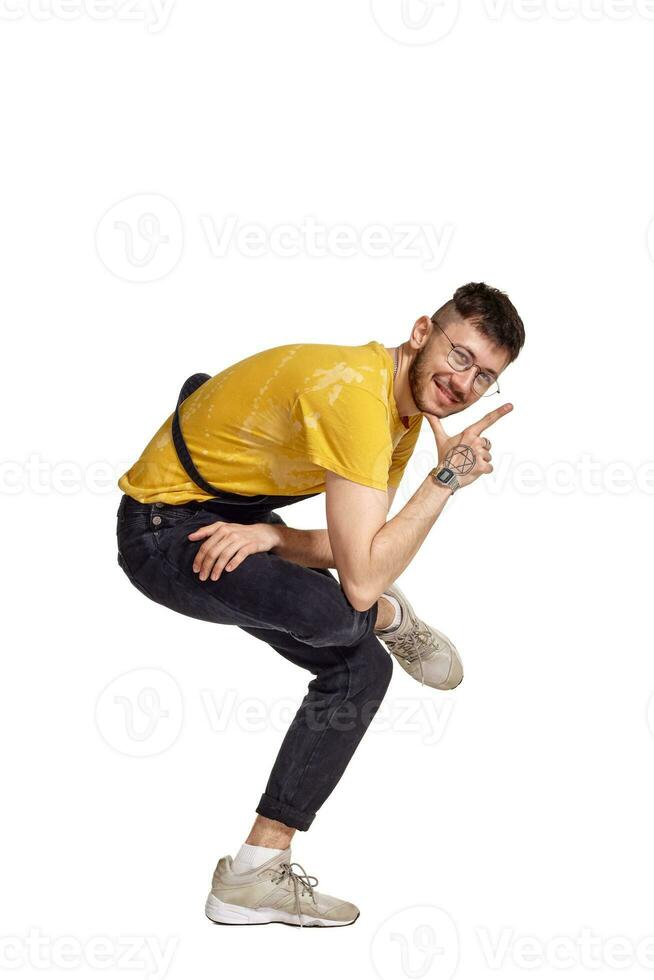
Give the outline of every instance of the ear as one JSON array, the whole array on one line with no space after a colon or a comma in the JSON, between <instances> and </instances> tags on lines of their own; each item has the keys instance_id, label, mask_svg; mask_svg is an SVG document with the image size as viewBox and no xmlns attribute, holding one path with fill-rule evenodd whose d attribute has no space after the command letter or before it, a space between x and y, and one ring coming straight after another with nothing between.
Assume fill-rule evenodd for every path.
<instances>
[{"instance_id":1,"label":"ear","mask_svg":"<svg viewBox=\"0 0 654 980\"><path fill-rule=\"evenodd\" d=\"M428 339L434 328L431 319L428 315L421 315L415 322L412 330L411 337L412 345L415 349L424 348Z\"/></svg>"}]
</instances>

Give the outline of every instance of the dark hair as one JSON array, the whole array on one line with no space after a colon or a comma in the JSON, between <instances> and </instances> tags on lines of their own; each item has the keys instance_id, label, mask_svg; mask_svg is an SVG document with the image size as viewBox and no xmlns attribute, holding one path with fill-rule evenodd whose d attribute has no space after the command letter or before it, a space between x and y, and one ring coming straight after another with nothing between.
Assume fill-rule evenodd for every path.
<instances>
[{"instance_id":1,"label":"dark hair","mask_svg":"<svg viewBox=\"0 0 654 980\"><path fill-rule=\"evenodd\" d=\"M433 314L432 320L440 315L447 320L454 312L472 323L479 331L494 343L510 351L510 363L516 359L525 341L525 335L523 322L506 293L483 283L469 283L458 288L451 299Z\"/></svg>"}]
</instances>

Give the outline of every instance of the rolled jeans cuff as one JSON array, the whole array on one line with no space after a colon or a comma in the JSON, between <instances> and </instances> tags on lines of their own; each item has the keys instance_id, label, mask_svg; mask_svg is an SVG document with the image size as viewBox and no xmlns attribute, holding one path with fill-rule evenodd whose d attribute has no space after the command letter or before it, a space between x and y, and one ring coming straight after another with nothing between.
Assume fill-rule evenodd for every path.
<instances>
[{"instance_id":1,"label":"rolled jeans cuff","mask_svg":"<svg viewBox=\"0 0 654 980\"><path fill-rule=\"evenodd\" d=\"M308 830L316 815L315 813L308 813L281 802L268 795L264 792L256 808L256 812L269 819L276 820L301 831Z\"/></svg>"}]
</instances>

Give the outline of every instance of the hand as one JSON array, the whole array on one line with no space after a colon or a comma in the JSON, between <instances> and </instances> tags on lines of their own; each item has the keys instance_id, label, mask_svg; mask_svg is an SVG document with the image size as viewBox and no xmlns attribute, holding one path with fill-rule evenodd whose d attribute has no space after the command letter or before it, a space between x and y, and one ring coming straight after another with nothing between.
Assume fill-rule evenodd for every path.
<instances>
[{"instance_id":1,"label":"hand","mask_svg":"<svg viewBox=\"0 0 654 980\"><path fill-rule=\"evenodd\" d=\"M269 551L281 542L277 526L261 523L247 525L217 521L198 529L188 535L189 540L205 539L198 551L193 563L193 571L199 574L199 578L202 582L210 576L213 581L217 580L224 569L231 572L250 554Z\"/></svg>"},{"instance_id":2,"label":"hand","mask_svg":"<svg viewBox=\"0 0 654 980\"><path fill-rule=\"evenodd\" d=\"M483 473L493 472L490 453L491 441L480 433L514 409L511 403L507 403L486 414L483 418L469 426L456 436L449 437L445 431L439 418L428 413L426 416L434 434L438 450L439 465L446 465L456 472L460 486L469 485Z\"/></svg>"}]
</instances>

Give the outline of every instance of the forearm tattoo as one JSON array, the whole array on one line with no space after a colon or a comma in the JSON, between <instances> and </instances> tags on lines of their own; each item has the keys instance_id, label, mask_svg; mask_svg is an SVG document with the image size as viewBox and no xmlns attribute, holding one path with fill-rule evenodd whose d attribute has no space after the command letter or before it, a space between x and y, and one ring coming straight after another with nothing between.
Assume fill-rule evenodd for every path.
<instances>
[{"instance_id":1,"label":"forearm tattoo","mask_svg":"<svg viewBox=\"0 0 654 980\"><path fill-rule=\"evenodd\" d=\"M469 473L475 465L476 457L472 448L466 445L460 444L449 451L443 462L446 466L463 475Z\"/></svg>"}]
</instances>

